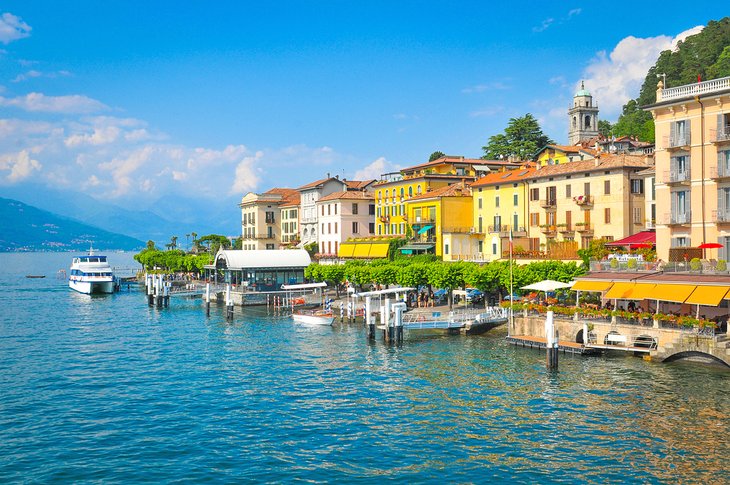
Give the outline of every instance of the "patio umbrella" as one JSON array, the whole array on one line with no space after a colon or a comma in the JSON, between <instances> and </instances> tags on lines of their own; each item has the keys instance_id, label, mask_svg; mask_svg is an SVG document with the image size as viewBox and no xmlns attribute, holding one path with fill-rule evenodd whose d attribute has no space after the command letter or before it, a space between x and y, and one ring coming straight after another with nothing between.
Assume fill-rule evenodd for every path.
<instances>
[{"instance_id":1,"label":"patio umbrella","mask_svg":"<svg viewBox=\"0 0 730 485\"><path fill-rule=\"evenodd\" d=\"M704 243L700 245L699 244L698 248L703 249L703 258L705 254L705 249L713 249L722 248L723 246L722 244L718 243Z\"/></svg>"},{"instance_id":2,"label":"patio umbrella","mask_svg":"<svg viewBox=\"0 0 730 485\"><path fill-rule=\"evenodd\" d=\"M538 291L549 292L564 288L568 288L573 285L570 283L565 283L553 280L545 280L529 285L520 288L522 289Z\"/></svg>"}]
</instances>

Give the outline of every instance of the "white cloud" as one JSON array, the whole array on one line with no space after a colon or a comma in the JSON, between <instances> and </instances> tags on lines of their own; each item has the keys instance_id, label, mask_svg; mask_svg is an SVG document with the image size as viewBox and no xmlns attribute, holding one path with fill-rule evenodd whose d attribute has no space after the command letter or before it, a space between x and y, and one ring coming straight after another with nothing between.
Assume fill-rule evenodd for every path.
<instances>
[{"instance_id":1,"label":"white cloud","mask_svg":"<svg viewBox=\"0 0 730 485\"><path fill-rule=\"evenodd\" d=\"M11 183L15 183L27 178L35 171L41 171L42 165L37 160L32 159L28 150L23 150L16 154L0 156L0 171L6 171L10 172L5 177L6 180Z\"/></svg>"},{"instance_id":2,"label":"white cloud","mask_svg":"<svg viewBox=\"0 0 730 485\"><path fill-rule=\"evenodd\" d=\"M7 98L0 96L0 106L15 107L32 112L40 112L78 114L91 113L109 109L106 105L94 99L81 95L47 96L41 93L32 92L26 95L13 98Z\"/></svg>"},{"instance_id":3,"label":"white cloud","mask_svg":"<svg viewBox=\"0 0 730 485\"><path fill-rule=\"evenodd\" d=\"M259 151L253 156L248 156L243 158L236 167L235 172L235 177L234 182L231 186L229 193L232 194L244 194L254 190L258 185L259 181L256 166L263 157L263 151Z\"/></svg>"},{"instance_id":4,"label":"white cloud","mask_svg":"<svg viewBox=\"0 0 730 485\"><path fill-rule=\"evenodd\" d=\"M379 157L364 168L356 171L353 177L353 180L362 180L379 179L382 174L393 172L398 170L400 167L389 161L384 157Z\"/></svg>"},{"instance_id":5,"label":"white cloud","mask_svg":"<svg viewBox=\"0 0 730 485\"><path fill-rule=\"evenodd\" d=\"M556 20L553 18L548 18L543 20L539 26L536 26L532 28L533 32L542 32L549 28L554 22Z\"/></svg>"},{"instance_id":6,"label":"white cloud","mask_svg":"<svg viewBox=\"0 0 730 485\"><path fill-rule=\"evenodd\" d=\"M29 36L32 28L18 17L10 13L5 12L0 17L0 42L6 45L15 40L21 39Z\"/></svg>"},{"instance_id":7,"label":"white cloud","mask_svg":"<svg viewBox=\"0 0 730 485\"><path fill-rule=\"evenodd\" d=\"M117 126L108 126L106 127L94 129L92 134L75 134L68 137L64 142L67 147L72 148L82 145L101 145L113 143L119 138L120 130Z\"/></svg>"},{"instance_id":8,"label":"white cloud","mask_svg":"<svg viewBox=\"0 0 730 485\"><path fill-rule=\"evenodd\" d=\"M568 13L568 18L578 15L582 12L582 8L574 8L576 9L571 9Z\"/></svg>"},{"instance_id":9,"label":"white cloud","mask_svg":"<svg viewBox=\"0 0 730 485\"><path fill-rule=\"evenodd\" d=\"M494 106L474 111L470 113L470 117L488 117L493 116L505 110L503 106Z\"/></svg>"},{"instance_id":10,"label":"white cloud","mask_svg":"<svg viewBox=\"0 0 730 485\"><path fill-rule=\"evenodd\" d=\"M30 70L26 72L21 74L20 74L10 81L16 83L35 78L48 78L53 79L61 77L68 77L72 74L69 71L63 70L52 72L44 72L36 70Z\"/></svg>"},{"instance_id":11,"label":"white cloud","mask_svg":"<svg viewBox=\"0 0 730 485\"><path fill-rule=\"evenodd\" d=\"M601 109L602 118L612 118L618 116L622 107L628 100L636 97L649 69L655 62L662 51L676 48L678 42L702 30L702 25L683 32L673 38L665 35L647 38L638 38L631 36L622 39L608 55L605 51L598 52L585 69L583 74L586 88L590 92Z\"/></svg>"},{"instance_id":12,"label":"white cloud","mask_svg":"<svg viewBox=\"0 0 730 485\"><path fill-rule=\"evenodd\" d=\"M461 92L465 94L480 93L489 90L504 90L512 88L507 84L499 81L484 84L480 84L468 87L462 89Z\"/></svg>"}]
</instances>

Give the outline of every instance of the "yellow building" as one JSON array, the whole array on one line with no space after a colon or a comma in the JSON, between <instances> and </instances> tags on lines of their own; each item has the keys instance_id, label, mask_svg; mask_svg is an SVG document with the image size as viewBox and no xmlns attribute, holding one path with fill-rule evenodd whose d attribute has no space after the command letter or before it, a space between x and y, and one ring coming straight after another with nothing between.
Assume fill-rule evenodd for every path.
<instances>
[{"instance_id":1,"label":"yellow building","mask_svg":"<svg viewBox=\"0 0 730 485\"><path fill-rule=\"evenodd\" d=\"M692 247L696 248L704 243L719 243L722 247L718 249L706 249L704 258L727 260L730 255L730 76L699 83L665 89L660 81L657 91L657 102L647 107L654 117L656 134L656 155L657 257L665 261L679 260L687 253L703 255L701 250L687 251Z\"/></svg>"},{"instance_id":2,"label":"yellow building","mask_svg":"<svg viewBox=\"0 0 730 485\"><path fill-rule=\"evenodd\" d=\"M550 165L554 165L576 161L581 161L593 159L598 153L594 150L580 146L554 145L547 145L538 151L534 158L537 163L542 166Z\"/></svg>"},{"instance_id":3,"label":"yellow building","mask_svg":"<svg viewBox=\"0 0 730 485\"><path fill-rule=\"evenodd\" d=\"M491 261L502 258L504 251L508 251L508 239L512 233L514 247L529 248L528 229L528 207L527 203L528 189L527 182L536 171L535 167L527 167L519 169L494 173L485 176L471 184L473 197L473 218L472 225L477 238L477 260Z\"/></svg>"},{"instance_id":4,"label":"yellow building","mask_svg":"<svg viewBox=\"0 0 730 485\"><path fill-rule=\"evenodd\" d=\"M653 165L653 158L641 156L603 154L599 157L588 161L579 161L549 166L537 166L528 181L528 249L532 251L549 251L548 246L558 243L577 243L571 251L571 244L562 245L564 256L555 259L566 259L578 248L587 248L593 239L618 240L643 230L645 221L644 178L640 173Z\"/></svg>"},{"instance_id":5,"label":"yellow building","mask_svg":"<svg viewBox=\"0 0 730 485\"><path fill-rule=\"evenodd\" d=\"M468 259L475 259L477 238L472 231L472 198L470 189L463 181L436 189L424 194L414 196L405 202L406 222L408 226L409 242L400 249L405 254L433 253L446 261L452 261Z\"/></svg>"},{"instance_id":6,"label":"yellow building","mask_svg":"<svg viewBox=\"0 0 730 485\"><path fill-rule=\"evenodd\" d=\"M397 173L384 174L379 182L373 186L376 208L376 235L382 236L405 237L408 224L404 217L406 213L405 202L410 199L458 182L475 180L480 175L506 167L514 167L518 164L501 161L492 161L477 159L466 159L462 157L445 156L430 162L406 168Z\"/></svg>"}]
</instances>

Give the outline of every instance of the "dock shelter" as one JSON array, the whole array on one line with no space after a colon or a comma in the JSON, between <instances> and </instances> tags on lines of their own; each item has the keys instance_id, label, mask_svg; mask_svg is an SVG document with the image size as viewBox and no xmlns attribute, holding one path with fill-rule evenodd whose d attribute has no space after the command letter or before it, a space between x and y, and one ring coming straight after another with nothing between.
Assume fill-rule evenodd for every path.
<instances>
[{"instance_id":1,"label":"dock shelter","mask_svg":"<svg viewBox=\"0 0 730 485\"><path fill-rule=\"evenodd\" d=\"M302 249L286 249L284 250L219 250L213 263L204 267L206 278L217 283L229 283L233 285L243 287L250 291L273 291L280 290L283 285L304 284L304 269L311 263L311 259L307 251Z\"/></svg>"}]
</instances>

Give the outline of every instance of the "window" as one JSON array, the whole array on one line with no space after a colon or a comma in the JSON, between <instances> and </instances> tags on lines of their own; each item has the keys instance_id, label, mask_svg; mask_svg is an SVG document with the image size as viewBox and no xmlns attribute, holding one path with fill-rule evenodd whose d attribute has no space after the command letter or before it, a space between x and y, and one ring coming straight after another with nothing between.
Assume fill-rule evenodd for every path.
<instances>
[{"instance_id":1,"label":"window","mask_svg":"<svg viewBox=\"0 0 730 485\"><path fill-rule=\"evenodd\" d=\"M513 205L516 206L517 206L519 202L519 198L518 194L513 194Z\"/></svg>"},{"instance_id":2,"label":"window","mask_svg":"<svg viewBox=\"0 0 730 485\"><path fill-rule=\"evenodd\" d=\"M411 197L413 196L413 188L414 187L410 186L408 188L408 196Z\"/></svg>"},{"instance_id":3,"label":"window","mask_svg":"<svg viewBox=\"0 0 730 485\"><path fill-rule=\"evenodd\" d=\"M566 198L570 198L572 195L572 188L571 184L567 184L565 187L565 196Z\"/></svg>"},{"instance_id":4,"label":"window","mask_svg":"<svg viewBox=\"0 0 730 485\"><path fill-rule=\"evenodd\" d=\"M636 224L642 224L643 222L642 212L642 208L640 207L634 207L633 210L633 223Z\"/></svg>"},{"instance_id":5,"label":"window","mask_svg":"<svg viewBox=\"0 0 730 485\"><path fill-rule=\"evenodd\" d=\"M329 204L327 204L327 215L331 215L331 205Z\"/></svg>"},{"instance_id":6,"label":"window","mask_svg":"<svg viewBox=\"0 0 730 485\"><path fill-rule=\"evenodd\" d=\"M492 251L493 255L497 255L497 243L492 242Z\"/></svg>"},{"instance_id":7,"label":"window","mask_svg":"<svg viewBox=\"0 0 730 485\"><path fill-rule=\"evenodd\" d=\"M604 221L607 225L608 224L612 221L611 220L610 208L605 208L604 211Z\"/></svg>"},{"instance_id":8,"label":"window","mask_svg":"<svg viewBox=\"0 0 730 485\"><path fill-rule=\"evenodd\" d=\"M480 240L478 242L478 253L483 253L483 242L484 241Z\"/></svg>"},{"instance_id":9,"label":"window","mask_svg":"<svg viewBox=\"0 0 730 485\"><path fill-rule=\"evenodd\" d=\"M416 193L417 191L417 195L420 195L422 191L420 185L418 185L417 188Z\"/></svg>"},{"instance_id":10,"label":"window","mask_svg":"<svg viewBox=\"0 0 730 485\"><path fill-rule=\"evenodd\" d=\"M539 226L539 213L530 213L530 225L533 226Z\"/></svg>"},{"instance_id":11,"label":"window","mask_svg":"<svg viewBox=\"0 0 730 485\"><path fill-rule=\"evenodd\" d=\"M321 205L321 214L322 216L326 215L324 213L324 205Z\"/></svg>"},{"instance_id":12,"label":"window","mask_svg":"<svg viewBox=\"0 0 730 485\"><path fill-rule=\"evenodd\" d=\"M644 180L642 179L635 179L631 180L631 193L634 194L643 194L644 192Z\"/></svg>"},{"instance_id":13,"label":"window","mask_svg":"<svg viewBox=\"0 0 730 485\"><path fill-rule=\"evenodd\" d=\"M267 211L266 213L265 211L265 222L268 224L273 224L275 221L274 216L274 212Z\"/></svg>"},{"instance_id":14,"label":"window","mask_svg":"<svg viewBox=\"0 0 730 485\"><path fill-rule=\"evenodd\" d=\"M586 182L585 184L584 182L584 196L590 196L590 182Z\"/></svg>"},{"instance_id":15,"label":"window","mask_svg":"<svg viewBox=\"0 0 730 485\"><path fill-rule=\"evenodd\" d=\"M321 234L325 234L325 225L326 224L322 223Z\"/></svg>"},{"instance_id":16,"label":"window","mask_svg":"<svg viewBox=\"0 0 730 485\"><path fill-rule=\"evenodd\" d=\"M605 180L604 183L604 193L605 195L609 195L611 193L610 180Z\"/></svg>"},{"instance_id":17,"label":"window","mask_svg":"<svg viewBox=\"0 0 730 485\"><path fill-rule=\"evenodd\" d=\"M334 233L337 234L338 234L338 222L335 222L334 225Z\"/></svg>"},{"instance_id":18,"label":"window","mask_svg":"<svg viewBox=\"0 0 730 485\"><path fill-rule=\"evenodd\" d=\"M501 231L501 216L497 215L495 215L493 221L493 229L498 232Z\"/></svg>"},{"instance_id":19,"label":"window","mask_svg":"<svg viewBox=\"0 0 730 485\"><path fill-rule=\"evenodd\" d=\"M444 254L447 255L449 254L449 245L447 242L444 246Z\"/></svg>"},{"instance_id":20,"label":"window","mask_svg":"<svg viewBox=\"0 0 730 485\"><path fill-rule=\"evenodd\" d=\"M535 201L539 200L539 188L532 188L534 189L530 189L530 199L531 201Z\"/></svg>"},{"instance_id":21,"label":"window","mask_svg":"<svg viewBox=\"0 0 730 485\"><path fill-rule=\"evenodd\" d=\"M477 231L478 233L482 233L483 231L483 220L481 216L479 216L478 221L478 226Z\"/></svg>"},{"instance_id":22,"label":"window","mask_svg":"<svg viewBox=\"0 0 730 485\"><path fill-rule=\"evenodd\" d=\"M334 206L334 214L337 215L338 208L338 204L337 203L333 204Z\"/></svg>"},{"instance_id":23,"label":"window","mask_svg":"<svg viewBox=\"0 0 730 485\"><path fill-rule=\"evenodd\" d=\"M369 204L368 210L368 214L371 215L375 215L375 204Z\"/></svg>"},{"instance_id":24,"label":"window","mask_svg":"<svg viewBox=\"0 0 730 485\"><path fill-rule=\"evenodd\" d=\"M377 217L381 217L381 207L378 207L377 210Z\"/></svg>"},{"instance_id":25,"label":"window","mask_svg":"<svg viewBox=\"0 0 730 485\"><path fill-rule=\"evenodd\" d=\"M670 203L671 201L671 223L682 224L690 222L689 191L676 191L671 193Z\"/></svg>"},{"instance_id":26,"label":"window","mask_svg":"<svg viewBox=\"0 0 730 485\"><path fill-rule=\"evenodd\" d=\"M369 223L369 232L370 234L374 234L375 232L375 223Z\"/></svg>"},{"instance_id":27,"label":"window","mask_svg":"<svg viewBox=\"0 0 730 485\"><path fill-rule=\"evenodd\" d=\"M678 237L672 238L672 247L688 247L689 245L689 239L684 236L680 236L682 237Z\"/></svg>"},{"instance_id":28,"label":"window","mask_svg":"<svg viewBox=\"0 0 730 485\"><path fill-rule=\"evenodd\" d=\"M519 224L518 226L519 217L517 213L514 213L513 216L513 227L512 229L516 231L517 229L518 231Z\"/></svg>"},{"instance_id":29,"label":"window","mask_svg":"<svg viewBox=\"0 0 730 485\"><path fill-rule=\"evenodd\" d=\"M353 234L357 234L359 233L358 226L358 222L352 222L352 232Z\"/></svg>"},{"instance_id":30,"label":"window","mask_svg":"<svg viewBox=\"0 0 730 485\"><path fill-rule=\"evenodd\" d=\"M478 200L478 209L482 209L482 202L483 202L481 197L479 197Z\"/></svg>"},{"instance_id":31,"label":"window","mask_svg":"<svg viewBox=\"0 0 730 485\"><path fill-rule=\"evenodd\" d=\"M672 147L676 147L685 146L690 144L690 125L688 120L681 120L675 122L671 124L670 145Z\"/></svg>"},{"instance_id":32,"label":"window","mask_svg":"<svg viewBox=\"0 0 730 485\"><path fill-rule=\"evenodd\" d=\"M501 197L497 196L495 198L495 207L499 207L500 205L500 198Z\"/></svg>"},{"instance_id":33,"label":"window","mask_svg":"<svg viewBox=\"0 0 730 485\"><path fill-rule=\"evenodd\" d=\"M358 213L358 204L356 203L352 203L352 213L353 215L357 215Z\"/></svg>"}]
</instances>

